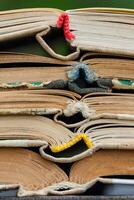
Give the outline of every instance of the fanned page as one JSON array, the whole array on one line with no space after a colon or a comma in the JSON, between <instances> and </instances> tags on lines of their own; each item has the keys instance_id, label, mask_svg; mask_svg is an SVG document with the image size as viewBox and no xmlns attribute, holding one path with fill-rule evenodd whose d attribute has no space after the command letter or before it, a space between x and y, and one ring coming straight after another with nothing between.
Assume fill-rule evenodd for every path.
<instances>
[{"instance_id":1,"label":"fanned page","mask_svg":"<svg viewBox=\"0 0 134 200\"><path fill-rule=\"evenodd\" d=\"M0 178L1 182L0 189L3 190L17 189L17 196L21 197L23 196L46 195L63 195L78 194L86 192L89 189L98 181L104 183L111 183L109 184L117 183L132 184L133 181L128 179L124 180L112 177L106 177L112 175L133 175L134 171L133 166L134 163L133 158L133 151L117 151L110 150L106 152L104 150L99 152L93 157L88 157L84 159L73 164L70 170L69 176L58 166L56 164L42 158L36 153L29 150L24 149L20 148L1 148L0 155Z\"/></svg>"},{"instance_id":2,"label":"fanned page","mask_svg":"<svg viewBox=\"0 0 134 200\"><path fill-rule=\"evenodd\" d=\"M55 164L40 157L40 155L29 150L18 148L1 148L0 151L0 178L1 182L0 186L1 190L4 189L18 188L18 191L17 196L25 196L29 195L40 194L42 189L42 195L46 195L48 193L52 190L51 186L59 183L68 181L68 177L67 176L62 169L61 169ZM45 188L49 187L50 186L51 187L45 190Z\"/></svg>"}]
</instances>

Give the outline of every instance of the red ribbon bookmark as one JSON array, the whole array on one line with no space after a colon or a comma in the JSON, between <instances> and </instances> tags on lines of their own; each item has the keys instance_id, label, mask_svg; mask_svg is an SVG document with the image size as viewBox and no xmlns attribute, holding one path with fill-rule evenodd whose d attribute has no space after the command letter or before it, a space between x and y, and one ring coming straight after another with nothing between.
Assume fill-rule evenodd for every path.
<instances>
[{"instance_id":1,"label":"red ribbon bookmark","mask_svg":"<svg viewBox=\"0 0 134 200\"><path fill-rule=\"evenodd\" d=\"M67 40L71 40L75 39L75 35L74 34L70 32L69 17L70 16L66 13L62 13L59 17L57 21L57 28L63 28L64 33L65 37Z\"/></svg>"}]
</instances>

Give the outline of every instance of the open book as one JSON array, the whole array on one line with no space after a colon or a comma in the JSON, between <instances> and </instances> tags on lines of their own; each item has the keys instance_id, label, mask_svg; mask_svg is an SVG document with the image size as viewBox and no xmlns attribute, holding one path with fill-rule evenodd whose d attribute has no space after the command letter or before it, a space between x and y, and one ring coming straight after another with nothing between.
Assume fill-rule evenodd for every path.
<instances>
[{"instance_id":1,"label":"open book","mask_svg":"<svg viewBox=\"0 0 134 200\"><path fill-rule=\"evenodd\" d=\"M34 116L20 115L14 116L8 115L10 116L0 116L0 147L37 147L42 157L48 160L55 161L53 162L68 163L73 162L81 159L87 156L96 155L96 151L100 149L134 149L134 126L133 121L129 120L105 119L100 119L89 121L80 126L75 132L59 124L48 118L39 116Z\"/></svg>"},{"instance_id":2,"label":"open book","mask_svg":"<svg viewBox=\"0 0 134 200\"><path fill-rule=\"evenodd\" d=\"M52 114L56 114L54 118L56 122L64 124L64 126L69 126L58 118L61 116L69 117L79 113L85 118L90 120L100 118L106 118L129 119L134 119L134 94L108 93L96 93L88 94L81 98L79 94L64 90L58 90L51 89L47 90L25 90L1 91L0 96L0 115L11 114L36 114L41 115ZM75 123L74 125L71 127L75 127Z\"/></svg>"},{"instance_id":3,"label":"open book","mask_svg":"<svg viewBox=\"0 0 134 200\"><path fill-rule=\"evenodd\" d=\"M103 54L91 53L85 54L81 57L80 61L63 61L56 59L49 58L41 56L33 55L29 54L0 52L0 90L33 89L61 89L71 91L83 95L90 93L97 92L111 92L123 90L124 92L128 90L134 91L134 61L132 58L117 56L112 56L108 54Z\"/></svg>"},{"instance_id":4,"label":"open book","mask_svg":"<svg viewBox=\"0 0 134 200\"><path fill-rule=\"evenodd\" d=\"M107 152L103 150L99 152L97 152L95 156L86 158L73 164L70 170L68 175L57 165L49 161L42 158L36 153L29 150L18 148L2 148L0 151L0 179L1 181L0 188L5 190L10 189L18 189L17 196L47 195L60 195L79 194L83 193L93 186L97 181L105 183L121 183L134 184L134 181L129 179L123 180L119 178L111 177L117 175L134 175L134 169L133 167L134 163L134 151L128 151L110 150Z\"/></svg>"},{"instance_id":5,"label":"open book","mask_svg":"<svg viewBox=\"0 0 134 200\"><path fill-rule=\"evenodd\" d=\"M0 42L12 40L23 37L36 36L37 40L44 49L52 56L59 59L66 60L71 60L77 58L79 55L81 50L86 51L99 52L115 54L122 55L134 56L134 27L133 29L134 11L132 10L123 9L101 8L89 8L72 10L62 11L57 9L43 8L39 8L35 9L34 8L30 9L22 9L18 10L4 11L0 12ZM74 52L67 56L60 55L55 52L51 48L45 41L45 35L49 33L53 28L63 29L65 37L70 44L71 47L75 48Z\"/></svg>"}]
</instances>

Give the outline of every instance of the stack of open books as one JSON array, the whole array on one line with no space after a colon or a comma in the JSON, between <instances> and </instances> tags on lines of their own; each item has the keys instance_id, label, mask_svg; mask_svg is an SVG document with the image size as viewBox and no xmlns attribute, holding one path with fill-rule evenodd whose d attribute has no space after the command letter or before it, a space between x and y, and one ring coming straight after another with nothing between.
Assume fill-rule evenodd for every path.
<instances>
[{"instance_id":1,"label":"stack of open books","mask_svg":"<svg viewBox=\"0 0 134 200\"><path fill-rule=\"evenodd\" d=\"M121 183L134 184L133 180L120 179L117 175L134 175L134 62L134 10L97 8L63 11L55 9L49 9L25 9L0 12L0 40L1 44L8 44L8 41L15 41L22 37L25 38L35 36L42 48L50 54L50 58L37 55L1 51L0 54L0 189L18 188L17 196L40 195L51 195L82 194L90 188L98 181L105 183ZM74 52L66 56L57 54L45 41L45 36L54 29L62 29L65 38L72 48ZM63 168L57 163L66 163Z\"/></svg>"}]
</instances>

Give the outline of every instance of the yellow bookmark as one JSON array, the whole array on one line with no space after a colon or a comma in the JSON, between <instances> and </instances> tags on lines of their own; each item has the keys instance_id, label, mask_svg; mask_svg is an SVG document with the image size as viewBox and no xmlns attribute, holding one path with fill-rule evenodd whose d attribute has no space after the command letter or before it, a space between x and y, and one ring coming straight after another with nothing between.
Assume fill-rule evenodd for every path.
<instances>
[{"instance_id":1,"label":"yellow bookmark","mask_svg":"<svg viewBox=\"0 0 134 200\"><path fill-rule=\"evenodd\" d=\"M83 139L83 140L88 148L92 148L93 146L93 144L91 140L85 133L82 133L78 135L77 134L75 138L66 143L61 145L57 145L56 147L56 145L51 147L51 151L55 153L57 153L65 150L71 147Z\"/></svg>"}]
</instances>

